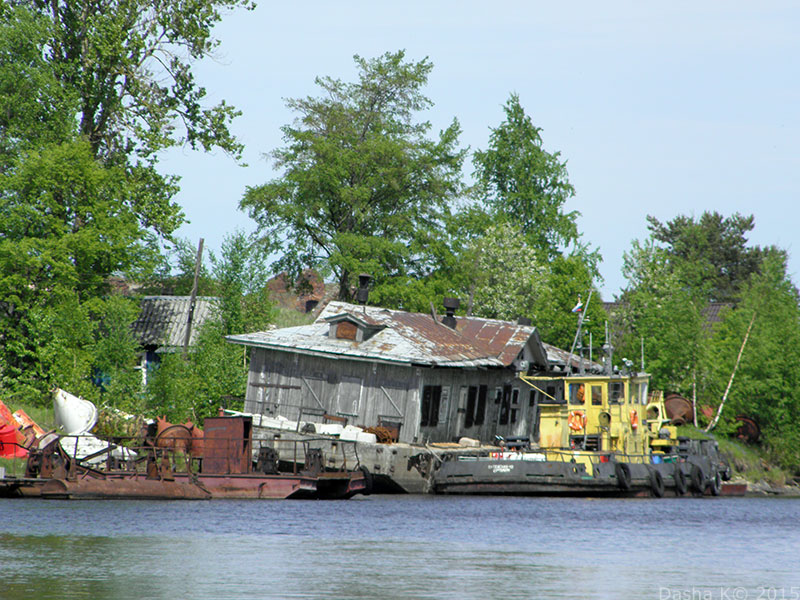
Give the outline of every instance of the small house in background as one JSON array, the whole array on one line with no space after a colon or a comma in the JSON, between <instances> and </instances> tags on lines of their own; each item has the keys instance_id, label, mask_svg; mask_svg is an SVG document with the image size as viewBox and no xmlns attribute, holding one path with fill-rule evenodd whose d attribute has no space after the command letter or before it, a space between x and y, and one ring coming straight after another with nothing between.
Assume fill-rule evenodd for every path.
<instances>
[{"instance_id":1,"label":"small house in background","mask_svg":"<svg viewBox=\"0 0 800 600\"><path fill-rule=\"evenodd\" d=\"M366 427L380 426L396 431L399 442L449 442L465 436L483 440L529 434L535 420L537 407L532 389L516 376L534 366L544 369L553 368L552 350L541 342L537 329L531 325L489 319L455 316L452 304L445 317L366 306L360 306L337 301L328 303L313 324L227 337L227 341L250 348L250 366L244 411L297 421L345 420L350 424Z\"/></svg>"},{"instance_id":2,"label":"small house in background","mask_svg":"<svg viewBox=\"0 0 800 600\"><path fill-rule=\"evenodd\" d=\"M214 297L196 297L193 309L190 296L147 296L142 298L139 317L132 325L133 332L143 349L140 365L142 371L143 385L147 383L148 371L159 363L164 353L182 352L189 332L188 344L190 348L196 344L201 327L209 320L219 318L219 299Z\"/></svg>"}]
</instances>

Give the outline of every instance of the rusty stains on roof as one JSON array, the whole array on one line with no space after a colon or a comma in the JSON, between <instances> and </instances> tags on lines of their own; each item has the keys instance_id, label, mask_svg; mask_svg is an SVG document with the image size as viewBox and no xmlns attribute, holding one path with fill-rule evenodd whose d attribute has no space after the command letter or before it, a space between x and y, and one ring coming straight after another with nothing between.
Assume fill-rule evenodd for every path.
<instances>
[{"instance_id":1,"label":"rusty stains on roof","mask_svg":"<svg viewBox=\"0 0 800 600\"><path fill-rule=\"evenodd\" d=\"M444 325L430 315L375 307L364 307L341 302L331 302L323 310L312 325L227 337L233 343L289 351L299 351L345 358L434 366L473 367L508 367L520 356L525 346L530 342L541 348L534 326L474 317L457 317L456 330ZM377 333L361 342L331 338L328 334L331 322L349 319L355 324L380 329Z\"/></svg>"}]
</instances>

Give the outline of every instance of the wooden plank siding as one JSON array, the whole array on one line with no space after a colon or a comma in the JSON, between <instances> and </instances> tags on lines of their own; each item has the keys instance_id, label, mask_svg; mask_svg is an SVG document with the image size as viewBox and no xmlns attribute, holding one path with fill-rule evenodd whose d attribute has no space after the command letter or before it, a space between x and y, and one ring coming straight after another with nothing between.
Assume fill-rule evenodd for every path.
<instances>
[{"instance_id":1,"label":"wooden plank siding","mask_svg":"<svg viewBox=\"0 0 800 600\"><path fill-rule=\"evenodd\" d=\"M413 443L442 442L454 441L463 436L491 442L496 435L507 436L531 435L534 416L528 386L515 377L513 369L489 368L424 367L328 357L270 349L251 347L250 369L244 410L248 412L293 420L320 421L322 413L347 417L348 423L364 427L379 425L382 421L401 423L399 441ZM486 386L484 419L474 418L481 386ZM505 412L507 423L500 423ZM434 386L426 394L427 386ZM471 419L466 415L470 407Z\"/></svg>"}]
</instances>

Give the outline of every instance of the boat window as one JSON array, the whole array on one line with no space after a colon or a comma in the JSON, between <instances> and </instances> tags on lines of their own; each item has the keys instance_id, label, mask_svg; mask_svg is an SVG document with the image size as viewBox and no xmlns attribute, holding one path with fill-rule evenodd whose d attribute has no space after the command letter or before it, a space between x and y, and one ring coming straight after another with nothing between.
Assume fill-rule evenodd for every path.
<instances>
[{"instance_id":1,"label":"boat window","mask_svg":"<svg viewBox=\"0 0 800 600\"><path fill-rule=\"evenodd\" d=\"M474 420L474 425L483 425L485 417L486 407L486 403L488 392L488 387L485 385L481 385L479 389L477 405Z\"/></svg>"},{"instance_id":2,"label":"boat window","mask_svg":"<svg viewBox=\"0 0 800 600\"><path fill-rule=\"evenodd\" d=\"M635 403L641 404L643 405L647 403L647 382L637 381L639 382L631 382L631 400Z\"/></svg>"},{"instance_id":3,"label":"boat window","mask_svg":"<svg viewBox=\"0 0 800 600\"><path fill-rule=\"evenodd\" d=\"M421 418L420 425L434 427L438 425L439 410L442 387L438 385L436 386L424 386L421 407Z\"/></svg>"},{"instance_id":4,"label":"boat window","mask_svg":"<svg viewBox=\"0 0 800 600\"><path fill-rule=\"evenodd\" d=\"M602 405L602 385L592 385L591 388L591 401L592 405L597 406Z\"/></svg>"},{"instance_id":5,"label":"boat window","mask_svg":"<svg viewBox=\"0 0 800 600\"><path fill-rule=\"evenodd\" d=\"M585 401L585 385L583 384L573 383L569 385L569 404L583 404Z\"/></svg>"},{"instance_id":6,"label":"boat window","mask_svg":"<svg viewBox=\"0 0 800 600\"><path fill-rule=\"evenodd\" d=\"M625 399L624 384L623 382L610 382L608 385L608 393L609 403L614 404L618 404L624 402Z\"/></svg>"}]
</instances>

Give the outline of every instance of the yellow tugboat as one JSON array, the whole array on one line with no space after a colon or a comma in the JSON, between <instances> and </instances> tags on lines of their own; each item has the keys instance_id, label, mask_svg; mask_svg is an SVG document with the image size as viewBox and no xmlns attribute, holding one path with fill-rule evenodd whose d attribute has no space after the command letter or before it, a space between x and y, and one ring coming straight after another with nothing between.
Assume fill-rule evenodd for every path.
<instances>
[{"instance_id":1,"label":"yellow tugboat","mask_svg":"<svg viewBox=\"0 0 800 600\"><path fill-rule=\"evenodd\" d=\"M618 495L651 495L659 498L667 492L676 495L709 493L717 496L721 489L721 480L729 478L729 469L720 457L714 440L698 441L678 437L676 427L669 423L661 392L649 394L649 374L633 372L631 362L626 360L623 373L612 367L612 348L606 343L605 365L590 362L587 370L581 357L577 373L527 373L518 376L534 390L538 413L531 437L498 439L499 450L476 456L454 455L445 458L433 476L434 493ZM574 359L570 351L568 364Z\"/></svg>"}]
</instances>

